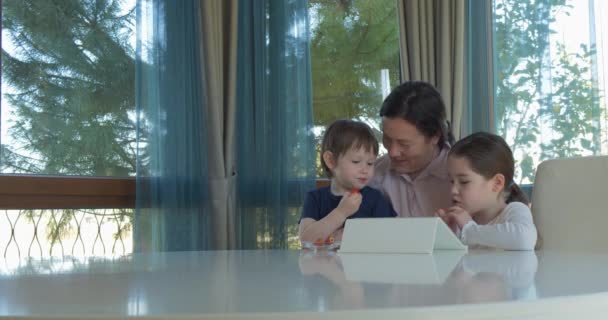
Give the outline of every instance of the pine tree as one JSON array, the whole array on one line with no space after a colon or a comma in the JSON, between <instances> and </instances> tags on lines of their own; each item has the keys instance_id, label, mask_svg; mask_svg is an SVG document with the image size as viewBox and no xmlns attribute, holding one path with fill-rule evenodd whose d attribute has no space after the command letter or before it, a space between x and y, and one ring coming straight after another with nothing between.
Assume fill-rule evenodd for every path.
<instances>
[{"instance_id":1,"label":"pine tree","mask_svg":"<svg viewBox=\"0 0 608 320\"><path fill-rule=\"evenodd\" d=\"M132 175L135 171L135 74L134 51L130 44L135 26L135 9L125 10L125 0L3 0L2 29L8 36L10 44L3 42L2 55L2 79L9 89L3 93L3 108L10 104L13 108L9 132L14 142L10 145L3 145L1 161L3 172L112 176Z\"/></svg>"},{"instance_id":2,"label":"pine tree","mask_svg":"<svg viewBox=\"0 0 608 320\"><path fill-rule=\"evenodd\" d=\"M391 1L311 1L310 10L312 28L311 41L311 57L313 84L313 105L316 125L326 125L334 120L344 118L377 119L382 101L381 82L381 69L388 69L392 87L400 83L399 70L399 37L395 3Z\"/></svg>"}]
</instances>

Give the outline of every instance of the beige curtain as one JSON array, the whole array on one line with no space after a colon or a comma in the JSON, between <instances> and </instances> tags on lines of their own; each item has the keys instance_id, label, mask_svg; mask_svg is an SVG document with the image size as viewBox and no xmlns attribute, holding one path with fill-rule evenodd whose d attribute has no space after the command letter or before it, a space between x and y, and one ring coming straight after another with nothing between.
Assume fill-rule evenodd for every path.
<instances>
[{"instance_id":1,"label":"beige curtain","mask_svg":"<svg viewBox=\"0 0 608 320\"><path fill-rule=\"evenodd\" d=\"M237 6L238 0L206 0L201 2L202 25L200 33L202 37L203 67L202 73L205 83L205 104L208 116L208 122L203 127L208 128L209 144L208 164L209 168L209 182L211 202L211 225L214 235L212 247L216 249L232 249L236 247L236 190L234 137L235 129L237 42Z\"/></svg>"},{"instance_id":2,"label":"beige curtain","mask_svg":"<svg viewBox=\"0 0 608 320\"><path fill-rule=\"evenodd\" d=\"M400 35L401 71L403 80L420 80L429 82L436 86L441 93L446 105L448 118L451 122L455 137L459 139L466 90L465 63L465 12L465 0L397 0L398 15Z\"/></svg>"}]
</instances>

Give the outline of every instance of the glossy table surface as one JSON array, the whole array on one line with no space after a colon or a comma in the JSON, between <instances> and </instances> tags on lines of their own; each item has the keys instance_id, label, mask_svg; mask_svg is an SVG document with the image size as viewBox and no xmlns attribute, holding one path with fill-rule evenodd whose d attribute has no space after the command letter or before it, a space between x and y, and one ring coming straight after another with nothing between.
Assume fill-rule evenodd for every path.
<instances>
[{"instance_id":1,"label":"glossy table surface","mask_svg":"<svg viewBox=\"0 0 608 320\"><path fill-rule=\"evenodd\" d=\"M207 251L140 254L114 259L69 259L9 261L0 259L0 317L57 317L86 316L91 318L162 317L213 318L221 315L250 316L297 314L329 315L355 311L436 310L446 308L452 312L458 308L485 304L495 306L515 303L587 296L600 297L604 306L608 295L608 253L471 251L466 253L445 251L432 254L410 255L341 254L332 252L288 251Z\"/></svg>"}]
</instances>

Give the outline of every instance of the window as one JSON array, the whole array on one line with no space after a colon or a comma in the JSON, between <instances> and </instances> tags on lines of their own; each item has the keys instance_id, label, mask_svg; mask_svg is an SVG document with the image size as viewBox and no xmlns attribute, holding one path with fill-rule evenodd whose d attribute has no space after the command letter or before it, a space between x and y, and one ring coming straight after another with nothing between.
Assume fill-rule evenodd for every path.
<instances>
[{"instance_id":1,"label":"window","mask_svg":"<svg viewBox=\"0 0 608 320\"><path fill-rule=\"evenodd\" d=\"M0 254L24 257L53 254L52 246L63 243L79 250L85 250L86 229L96 231L86 249L88 256L92 247L102 245L93 254L128 253L131 249L130 238L132 210L134 206L135 138L135 0L93 1L2 1L2 74L0 138L0 213L4 217L0 221ZM115 239L128 241L119 251L112 247ZM69 255L71 251L67 249L60 255Z\"/></svg>"},{"instance_id":2,"label":"window","mask_svg":"<svg viewBox=\"0 0 608 320\"><path fill-rule=\"evenodd\" d=\"M385 96L400 82L399 47L399 35L395 1L390 0L372 1L362 1L309 1L309 9L311 40L312 88L315 131L318 148L325 127L335 120L345 118L360 120L369 124L380 138L379 117L379 109ZM317 160L317 176L325 177L318 158Z\"/></svg>"},{"instance_id":3,"label":"window","mask_svg":"<svg viewBox=\"0 0 608 320\"><path fill-rule=\"evenodd\" d=\"M135 0L102 2L103 6L97 1L32 1L3 1L2 6L3 23L2 30L2 151L0 160L2 173L104 176L129 176L135 173L135 89L134 39L135 31Z\"/></svg>"},{"instance_id":4,"label":"window","mask_svg":"<svg viewBox=\"0 0 608 320\"><path fill-rule=\"evenodd\" d=\"M518 1L514 0L495 0L493 4L494 22L495 119L497 132L504 136L513 149L517 164L516 181L523 183L532 183L537 165L542 161L551 158L608 154L608 106L606 98L608 91L608 5L605 1L591 0L552 1L536 0Z\"/></svg>"}]
</instances>

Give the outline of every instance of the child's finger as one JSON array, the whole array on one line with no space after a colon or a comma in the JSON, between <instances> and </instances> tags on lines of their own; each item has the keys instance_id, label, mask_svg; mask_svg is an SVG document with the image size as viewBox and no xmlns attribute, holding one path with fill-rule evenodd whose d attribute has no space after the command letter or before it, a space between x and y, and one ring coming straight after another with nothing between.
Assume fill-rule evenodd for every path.
<instances>
[{"instance_id":1,"label":"child's finger","mask_svg":"<svg viewBox=\"0 0 608 320\"><path fill-rule=\"evenodd\" d=\"M443 209L438 210L435 214L438 217L445 221L446 219L447 221L448 217L446 213Z\"/></svg>"},{"instance_id":2,"label":"child's finger","mask_svg":"<svg viewBox=\"0 0 608 320\"><path fill-rule=\"evenodd\" d=\"M447 213L456 213L463 210L461 207L457 206L453 206L447 209Z\"/></svg>"}]
</instances>

